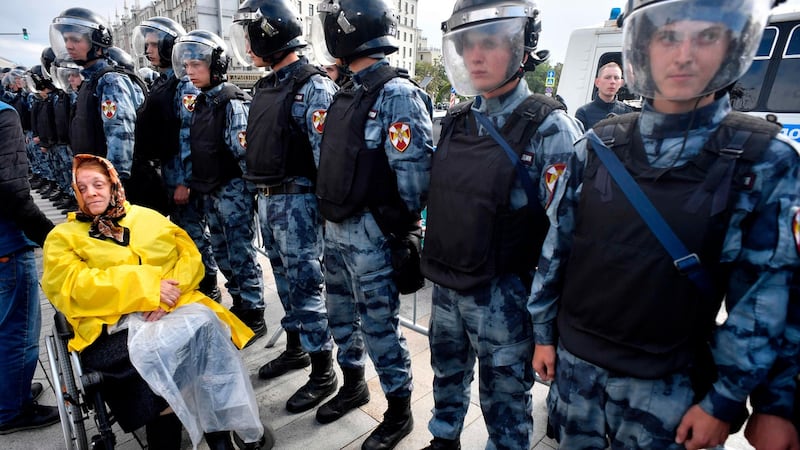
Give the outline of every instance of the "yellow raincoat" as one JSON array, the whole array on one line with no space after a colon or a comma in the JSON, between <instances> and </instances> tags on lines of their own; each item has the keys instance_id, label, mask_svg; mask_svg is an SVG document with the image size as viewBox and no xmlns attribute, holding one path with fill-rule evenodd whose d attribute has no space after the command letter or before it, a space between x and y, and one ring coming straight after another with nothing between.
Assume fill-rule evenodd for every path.
<instances>
[{"instance_id":1,"label":"yellow raincoat","mask_svg":"<svg viewBox=\"0 0 800 450\"><path fill-rule=\"evenodd\" d=\"M97 339L105 325L115 325L124 314L157 310L159 306L168 311L190 303L199 302L215 312L220 319L230 327L233 343L242 349L254 333L232 313L197 290L204 273L200 252L186 232L155 211L125 202L126 215L118 224L130 229L130 244L124 247L109 239L101 240L89 236L90 223L78 221L74 213L69 213L66 222L55 227L47 237L44 247L44 270L41 284L46 295L56 308L64 314L75 331L75 337L69 342L70 349L80 351ZM164 278L177 280L182 293L174 307L170 308L160 302L160 283Z\"/></svg>"}]
</instances>

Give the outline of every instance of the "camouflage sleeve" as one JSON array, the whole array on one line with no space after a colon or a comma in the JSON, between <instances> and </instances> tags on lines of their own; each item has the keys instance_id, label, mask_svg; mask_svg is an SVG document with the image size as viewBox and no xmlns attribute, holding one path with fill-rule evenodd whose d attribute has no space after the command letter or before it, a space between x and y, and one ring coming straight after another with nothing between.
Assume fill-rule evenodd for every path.
<instances>
[{"instance_id":1,"label":"camouflage sleeve","mask_svg":"<svg viewBox=\"0 0 800 450\"><path fill-rule=\"evenodd\" d=\"M543 244L540 259L533 279L532 288L527 307L532 319L535 343L539 345L555 345L556 341L555 319L558 308L557 301L560 295L565 265L571 249L575 220L575 215L582 186L582 180L586 155L586 140L580 140L572 145L574 152L569 154L559 176L547 187L547 191L552 191L545 210L550 222L550 226ZM546 187L548 183L546 169L542 175Z\"/></svg>"},{"instance_id":2,"label":"camouflage sleeve","mask_svg":"<svg viewBox=\"0 0 800 450\"><path fill-rule=\"evenodd\" d=\"M337 89L335 83L329 78L314 74L300 90L303 95L303 100L299 102L294 102L292 108L292 115L295 121L299 125L302 132L307 135L313 152L315 164L319 167L320 146L327 110Z\"/></svg>"},{"instance_id":3,"label":"camouflage sleeve","mask_svg":"<svg viewBox=\"0 0 800 450\"><path fill-rule=\"evenodd\" d=\"M225 142L239 163L242 173L246 173L245 161L246 139L246 132L249 109L249 102L233 99L227 106L227 117L225 135Z\"/></svg>"},{"instance_id":4,"label":"camouflage sleeve","mask_svg":"<svg viewBox=\"0 0 800 450\"><path fill-rule=\"evenodd\" d=\"M787 141L775 138L765 154L764 161L753 165L754 191L745 193L735 198L732 216L722 251L722 262L731 264L731 272L726 299L727 319L715 332L712 341L712 350L719 374L718 379L700 405L708 413L724 421L731 421L737 408L743 404L749 394L767 379L784 345L784 337L797 340L797 330L786 326L791 278L798 269L800 246L800 195L797 187L800 182L800 159L796 149ZM765 381L773 389L778 388L785 376L780 366L772 381Z\"/></svg>"},{"instance_id":5,"label":"camouflage sleeve","mask_svg":"<svg viewBox=\"0 0 800 450\"><path fill-rule=\"evenodd\" d=\"M107 157L119 172L120 177L124 179L130 176L132 162L134 142L134 130L136 118L136 110L143 101L143 94L140 88L136 85L125 75L114 72L108 72L98 82L96 93L100 103L99 107L108 149Z\"/></svg>"},{"instance_id":6,"label":"camouflage sleeve","mask_svg":"<svg viewBox=\"0 0 800 450\"><path fill-rule=\"evenodd\" d=\"M401 79L394 79L385 85L375 104L377 120L368 120L365 129L366 144L371 148L383 148L387 155L390 167L396 175L399 193L410 211L418 213L426 206L429 183L432 149L432 130L431 111L427 105L427 95L408 81Z\"/></svg>"}]
</instances>

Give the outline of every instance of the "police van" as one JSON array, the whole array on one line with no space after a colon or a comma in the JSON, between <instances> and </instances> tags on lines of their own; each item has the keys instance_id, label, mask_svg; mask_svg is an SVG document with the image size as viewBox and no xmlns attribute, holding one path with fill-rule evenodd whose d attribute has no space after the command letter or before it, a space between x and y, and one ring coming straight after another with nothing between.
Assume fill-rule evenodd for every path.
<instances>
[{"instance_id":1,"label":"police van","mask_svg":"<svg viewBox=\"0 0 800 450\"><path fill-rule=\"evenodd\" d=\"M774 9L751 67L736 83L731 92L731 102L734 109L782 123L782 133L795 140L800 142L800 83L798 79L800 72L800 6L783 5ZM592 100L596 92L594 81L598 68L611 61L622 64L621 48L622 42L622 30L618 22L620 8L613 8L608 20L601 25L573 30L571 35L557 91L572 112ZM631 94L623 86L618 95L619 99L634 106L640 105L641 99Z\"/></svg>"}]
</instances>

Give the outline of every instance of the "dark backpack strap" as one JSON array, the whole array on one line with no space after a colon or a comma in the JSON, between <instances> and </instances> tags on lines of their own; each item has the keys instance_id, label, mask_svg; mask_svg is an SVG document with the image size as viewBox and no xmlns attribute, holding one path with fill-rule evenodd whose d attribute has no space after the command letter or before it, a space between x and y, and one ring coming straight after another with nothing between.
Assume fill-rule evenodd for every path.
<instances>
[{"instance_id":1,"label":"dark backpack strap","mask_svg":"<svg viewBox=\"0 0 800 450\"><path fill-rule=\"evenodd\" d=\"M448 110L445 116L441 121L440 142L444 140L452 132L453 126L456 120L460 120L463 116L469 112L474 103L473 99L469 101L461 102L448 109Z\"/></svg>"},{"instance_id":2,"label":"dark backpack strap","mask_svg":"<svg viewBox=\"0 0 800 450\"><path fill-rule=\"evenodd\" d=\"M517 106L500 131L505 138L514 148L519 155L536 132L541 124L553 110L560 109L565 109L561 103L549 97L539 94L533 94L524 100Z\"/></svg>"}]
</instances>

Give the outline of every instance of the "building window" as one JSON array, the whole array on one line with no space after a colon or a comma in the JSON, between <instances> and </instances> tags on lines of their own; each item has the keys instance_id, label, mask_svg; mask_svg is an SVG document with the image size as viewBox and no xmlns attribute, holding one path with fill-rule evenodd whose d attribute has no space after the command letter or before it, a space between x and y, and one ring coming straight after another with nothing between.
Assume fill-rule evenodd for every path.
<instances>
[{"instance_id":1,"label":"building window","mask_svg":"<svg viewBox=\"0 0 800 450\"><path fill-rule=\"evenodd\" d=\"M314 6L313 4L309 4L308 7L308 15L313 17L314 13Z\"/></svg>"}]
</instances>

